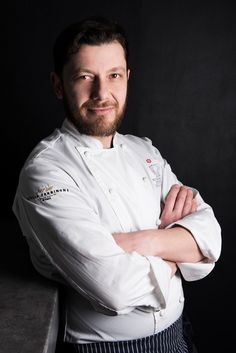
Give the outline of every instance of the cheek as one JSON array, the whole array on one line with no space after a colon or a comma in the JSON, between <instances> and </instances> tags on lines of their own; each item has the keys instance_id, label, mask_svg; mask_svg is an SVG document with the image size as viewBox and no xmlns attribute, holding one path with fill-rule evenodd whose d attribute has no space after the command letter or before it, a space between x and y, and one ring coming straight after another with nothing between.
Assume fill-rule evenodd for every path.
<instances>
[{"instance_id":1,"label":"cheek","mask_svg":"<svg viewBox=\"0 0 236 353\"><path fill-rule=\"evenodd\" d=\"M78 83L80 82L70 82L66 79L63 83L63 95L66 102L70 109L75 112L78 112L86 101L88 100L88 91L87 87L83 87L85 86Z\"/></svg>"},{"instance_id":2,"label":"cheek","mask_svg":"<svg viewBox=\"0 0 236 353\"><path fill-rule=\"evenodd\" d=\"M127 83L123 82L117 82L110 87L110 92L120 101L122 101L126 99L127 91Z\"/></svg>"},{"instance_id":3,"label":"cheek","mask_svg":"<svg viewBox=\"0 0 236 353\"><path fill-rule=\"evenodd\" d=\"M127 91L127 87L123 87L117 92L117 96L120 102L120 103L124 103L126 101Z\"/></svg>"},{"instance_id":4,"label":"cheek","mask_svg":"<svg viewBox=\"0 0 236 353\"><path fill-rule=\"evenodd\" d=\"M71 89L67 94L68 100L75 106L80 107L88 100L88 96L84 90L75 89Z\"/></svg>"}]
</instances>

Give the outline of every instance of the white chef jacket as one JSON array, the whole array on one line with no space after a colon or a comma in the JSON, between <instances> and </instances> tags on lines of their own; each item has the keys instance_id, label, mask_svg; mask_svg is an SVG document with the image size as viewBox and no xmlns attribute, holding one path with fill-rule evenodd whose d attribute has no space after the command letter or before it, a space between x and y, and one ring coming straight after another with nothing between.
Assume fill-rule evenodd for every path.
<instances>
[{"instance_id":1,"label":"white chef jacket","mask_svg":"<svg viewBox=\"0 0 236 353\"><path fill-rule=\"evenodd\" d=\"M210 206L206 204L196 190L197 211L174 223L189 229L206 259L197 263L178 263L179 271L172 278L169 265L157 256L142 256L135 252L127 253L117 245L113 238L112 233L158 228L160 221L160 205L173 184L180 183L169 166L149 139L116 133L113 140L113 148L104 149L100 141L93 137L81 135L69 121L65 120L61 129L57 129L47 138L41 141L31 153L21 171L13 209L29 245L32 262L36 269L44 276L66 283L66 313L65 338L67 342L80 343L126 340L148 336L167 328L182 314L184 298L182 284L182 278L188 281L198 280L210 273L219 257L221 249L221 234L220 227Z\"/></svg>"}]
</instances>

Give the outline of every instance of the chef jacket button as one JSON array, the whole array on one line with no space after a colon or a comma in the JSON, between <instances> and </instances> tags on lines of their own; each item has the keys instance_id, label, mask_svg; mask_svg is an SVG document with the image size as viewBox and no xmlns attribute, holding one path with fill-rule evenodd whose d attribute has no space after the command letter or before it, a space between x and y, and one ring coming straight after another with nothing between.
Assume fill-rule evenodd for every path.
<instances>
[{"instance_id":1,"label":"chef jacket button","mask_svg":"<svg viewBox=\"0 0 236 353\"><path fill-rule=\"evenodd\" d=\"M87 158L89 155L89 151L85 151L84 154Z\"/></svg>"},{"instance_id":2,"label":"chef jacket button","mask_svg":"<svg viewBox=\"0 0 236 353\"><path fill-rule=\"evenodd\" d=\"M109 190L110 195L111 194L115 191L111 188Z\"/></svg>"},{"instance_id":3,"label":"chef jacket button","mask_svg":"<svg viewBox=\"0 0 236 353\"><path fill-rule=\"evenodd\" d=\"M121 142L120 146L123 150L124 147L124 144L122 143Z\"/></svg>"},{"instance_id":4,"label":"chef jacket button","mask_svg":"<svg viewBox=\"0 0 236 353\"><path fill-rule=\"evenodd\" d=\"M179 303L183 303L184 301L185 300L183 296L180 296L179 299Z\"/></svg>"},{"instance_id":5,"label":"chef jacket button","mask_svg":"<svg viewBox=\"0 0 236 353\"><path fill-rule=\"evenodd\" d=\"M164 316L164 310L160 310L159 314L161 318L162 317Z\"/></svg>"},{"instance_id":6,"label":"chef jacket button","mask_svg":"<svg viewBox=\"0 0 236 353\"><path fill-rule=\"evenodd\" d=\"M147 181L147 177L145 175L143 178L142 176L142 179L145 183Z\"/></svg>"}]
</instances>

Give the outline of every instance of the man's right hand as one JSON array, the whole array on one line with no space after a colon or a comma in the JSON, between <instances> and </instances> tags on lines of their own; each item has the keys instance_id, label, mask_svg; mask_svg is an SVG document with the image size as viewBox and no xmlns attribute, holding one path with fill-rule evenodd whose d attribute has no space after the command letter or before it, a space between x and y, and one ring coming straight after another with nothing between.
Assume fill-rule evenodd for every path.
<instances>
[{"instance_id":1,"label":"man's right hand","mask_svg":"<svg viewBox=\"0 0 236 353\"><path fill-rule=\"evenodd\" d=\"M160 219L161 223L159 227L161 229L165 228L172 223L177 221L190 214L196 211L197 207L196 201L193 194L193 191L189 188L185 186L181 186L176 184L171 187L169 192L166 198L165 203L162 204L162 210Z\"/></svg>"}]
</instances>

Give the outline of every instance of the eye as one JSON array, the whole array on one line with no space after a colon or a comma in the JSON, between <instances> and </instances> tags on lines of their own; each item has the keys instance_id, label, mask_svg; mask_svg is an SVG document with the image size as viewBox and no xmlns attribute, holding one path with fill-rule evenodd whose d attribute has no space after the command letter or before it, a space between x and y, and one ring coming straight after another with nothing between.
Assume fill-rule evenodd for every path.
<instances>
[{"instance_id":1,"label":"eye","mask_svg":"<svg viewBox=\"0 0 236 353\"><path fill-rule=\"evenodd\" d=\"M79 76L79 79L82 80L91 80L94 78L91 76L86 74L84 75Z\"/></svg>"},{"instance_id":2,"label":"eye","mask_svg":"<svg viewBox=\"0 0 236 353\"><path fill-rule=\"evenodd\" d=\"M113 73L109 76L113 79L116 79L121 77L122 76L118 73Z\"/></svg>"},{"instance_id":3,"label":"eye","mask_svg":"<svg viewBox=\"0 0 236 353\"><path fill-rule=\"evenodd\" d=\"M72 79L73 82L84 81L89 81L90 79L89 75L75 75Z\"/></svg>"}]
</instances>

